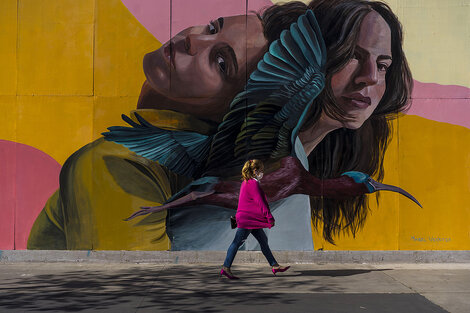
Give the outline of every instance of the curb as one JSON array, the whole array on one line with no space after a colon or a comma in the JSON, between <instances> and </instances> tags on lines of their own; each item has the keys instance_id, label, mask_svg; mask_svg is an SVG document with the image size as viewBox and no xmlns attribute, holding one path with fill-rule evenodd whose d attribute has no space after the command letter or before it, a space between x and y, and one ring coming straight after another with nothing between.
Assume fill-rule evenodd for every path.
<instances>
[{"instance_id":1,"label":"curb","mask_svg":"<svg viewBox=\"0 0 470 313\"><path fill-rule=\"evenodd\" d=\"M128 251L60 250L0 250L0 263L31 262L84 262L107 263L162 263L167 264L222 263L226 255L226 251ZM434 263L470 263L470 251L466 250L451 251L437 250L410 251L272 251L279 262L296 264L309 263ZM260 251L239 251L236 258L238 263L266 263L265 259Z\"/></svg>"}]
</instances>

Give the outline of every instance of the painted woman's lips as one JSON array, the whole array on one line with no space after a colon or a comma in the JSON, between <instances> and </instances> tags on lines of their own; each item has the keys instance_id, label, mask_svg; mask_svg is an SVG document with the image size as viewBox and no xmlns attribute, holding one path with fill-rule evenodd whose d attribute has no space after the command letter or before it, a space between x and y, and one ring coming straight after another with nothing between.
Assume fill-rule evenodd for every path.
<instances>
[{"instance_id":1,"label":"painted woman's lips","mask_svg":"<svg viewBox=\"0 0 470 313\"><path fill-rule=\"evenodd\" d=\"M364 109L371 105L371 99L368 97L366 97L359 93L352 93L354 94L350 94L342 97L349 103L349 104L355 107L360 109Z\"/></svg>"}]
</instances>

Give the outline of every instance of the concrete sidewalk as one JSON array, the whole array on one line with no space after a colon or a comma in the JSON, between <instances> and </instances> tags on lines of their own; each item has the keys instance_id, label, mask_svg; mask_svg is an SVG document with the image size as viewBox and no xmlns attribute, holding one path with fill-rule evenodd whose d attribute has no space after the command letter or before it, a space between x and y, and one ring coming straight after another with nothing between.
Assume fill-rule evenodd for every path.
<instances>
[{"instance_id":1,"label":"concrete sidewalk","mask_svg":"<svg viewBox=\"0 0 470 313\"><path fill-rule=\"evenodd\" d=\"M266 264L238 263L236 258L233 271L242 278L234 282L218 276L220 266L216 264L153 264L107 263L0 263L0 312L187 312L346 312L350 313L361 312L470 312L470 264L292 264L291 270L274 277Z\"/></svg>"}]
</instances>

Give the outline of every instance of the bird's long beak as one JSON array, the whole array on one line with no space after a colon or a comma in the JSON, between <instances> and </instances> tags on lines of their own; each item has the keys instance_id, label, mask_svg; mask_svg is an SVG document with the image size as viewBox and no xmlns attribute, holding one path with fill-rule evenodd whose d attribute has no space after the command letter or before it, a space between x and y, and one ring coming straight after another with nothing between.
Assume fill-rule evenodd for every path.
<instances>
[{"instance_id":1,"label":"bird's long beak","mask_svg":"<svg viewBox=\"0 0 470 313\"><path fill-rule=\"evenodd\" d=\"M385 190L399 193L405 196L416 203L418 205L422 208L422 206L415 197L414 197L409 193L403 189L399 187L380 183L370 178L369 177L369 182L372 186L374 189L374 191Z\"/></svg>"}]
</instances>

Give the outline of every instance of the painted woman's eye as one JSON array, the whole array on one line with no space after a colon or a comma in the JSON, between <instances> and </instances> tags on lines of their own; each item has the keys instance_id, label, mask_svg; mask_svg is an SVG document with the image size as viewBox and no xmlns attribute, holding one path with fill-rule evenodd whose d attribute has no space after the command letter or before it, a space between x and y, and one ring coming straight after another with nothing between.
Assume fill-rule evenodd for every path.
<instances>
[{"instance_id":1,"label":"painted woman's eye","mask_svg":"<svg viewBox=\"0 0 470 313\"><path fill-rule=\"evenodd\" d=\"M378 70L381 71L386 72L388 70L389 66L386 64L379 63L377 66Z\"/></svg>"},{"instance_id":2,"label":"painted woman's eye","mask_svg":"<svg viewBox=\"0 0 470 313\"><path fill-rule=\"evenodd\" d=\"M222 56L218 55L216 59L217 62L220 70L222 73L226 73L226 67L225 60Z\"/></svg>"},{"instance_id":3,"label":"painted woman's eye","mask_svg":"<svg viewBox=\"0 0 470 313\"><path fill-rule=\"evenodd\" d=\"M213 21L211 21L208 25L208 33L211 34L216 34L217 32L217 28L215 26Z\"/></svg>"}]
</instances>

